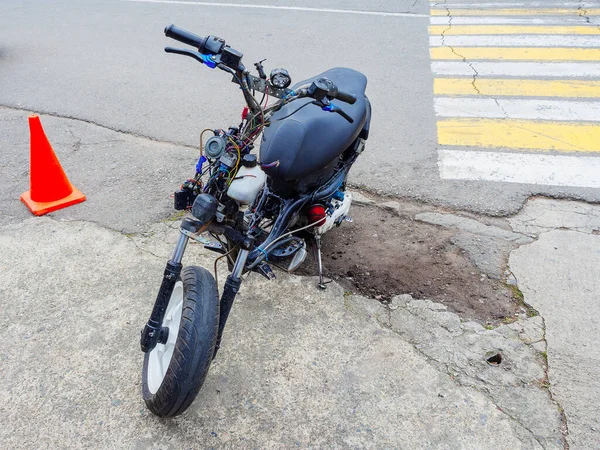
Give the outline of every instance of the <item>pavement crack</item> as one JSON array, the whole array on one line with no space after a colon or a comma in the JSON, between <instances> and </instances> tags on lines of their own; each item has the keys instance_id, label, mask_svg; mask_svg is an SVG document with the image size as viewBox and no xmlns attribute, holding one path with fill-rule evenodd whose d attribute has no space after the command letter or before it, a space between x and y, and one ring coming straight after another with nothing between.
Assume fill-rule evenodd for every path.
<instances>
[{"instance_id":1,"label":"pavement crack","mask_svg":"<svg viewBox=\"0 0 600 450\"><path fill-rule=\"evenodd\" d=\"M193 149L197 151L198 147L196 146L177 141L171 141L160 139L140 133L130 131L118 128L116 128L93 121L93 120L81 118L66 114L62 114L55 111L51 111L39 109L35 111L40 114L58 118L72 120L85 123L125 135L140 138L147 139L151 141L164 144L175 145L181 147ZM4 108L16 111L33 112L32 108L17 107L17 106L5 104L0 104L0 108Z\"/></svg>"},{"instance_id":2,"label":"pavement crack","mask_svg":"<svg viewBox=\"0 0 600 450\"><path fill-rule=\"evenodd\" d=\"M587 10L586 10L584 5L583 4L583 0L579 0L578 15L579 16L583 17L586 21L586 23L591 24L591 21L589 16L587 16Z\"/></svg>"},{"instance_id":3,"label":"pavement crack","mask_svg":"<svg viewBox=\"0 0 600 450\"><path fill-rule=\"evenodd\" d=\"M70 126L67 126L67 129L72 138L76 141L75 142L73 145L73 152L76 152L80 150L82 143L82 139L79 137L75 136Z\"/></svg>"},{"instance_id":4,"label":"pavement crack","mask_svg":"<svg viewBox=\"0 0 600 450\"><path fill-rule=\"evenodd\" d=\"M379 315L376 318L377 323L382 327L389 330L394 333L399 335L399 333L395 332L392 327L391 322L391 311L389 303L384 303L383 305L386 312L385 317L388 321L382 321Z\"/></svg>"},{"instance_id":5,"label":"pavement crack","mask_svg":"<svg viewBox=\"0 0 600 450\"><path fill-rule=\"evenodd\" d=\"M563 440L563 444L564 450L569 450L569 445L566 439L566 437L569 433L567 418L564 409L552 393L551 386L549 379L548 346L548 342L546 336L546 322L544 317L530 304L525 301L524 294L521 302L531 311L541 318L542 322L542 340L545 344L546 348L546 352L541 354L543 362L542 364L542 368L544 372L544 377L541 381L540 384L548 396L551 402L556 406L560 416L561 424L561 433ZM508 266L506 270L513 277L516 282L518 287L519 282L516 276ZM528 287L529 290L536 292L530 287ZM504 410L503 412L508 415ZM542 443L539 444L543 447Z\"/></svg>"},{"instance_id":6,"label":"pavement crack","mask_svg":"<svg viewBox=\"0 0 600 450\"><path fill-rule=\"evenodd\" d=\"M138 249L141 251L149 254L164 261L166 257L159 255L158 255L147 249L142 247L135 241L134 236L129 235L125 233L125 237L127 237L136 247Z\"/></svg>"},{"instance_id":7,"label":"pavement crack","mask_svg":"<svg viewBox=\"0 0 600 450\"><path fill-rule=\"evenodd\" d=\"M508 114L504 107L499 103L498 99L492 96L487 96L490 98L491 98L502 112L504 116L505 119L509 119Z\"/></svg>"},{"instance_id":8,"label":"pavement crack","mask_svg":"<svg viewBox=\"0 0 600 450\"><path fill-rule=\"evenodd\" d=\"M565 436L568 432L562 408L551 395L544 377L547 368L539 361L541 371L536 373L536 377L515 372L513 380L503 379L500 384L484 375L479 369L472 370L474 362L467 362L466 368L455 362L453 347L436 346L434 342L444 339L444 334L433 333L430 337L416 338L412 330L418 326L422 326L421 320L428 316L420 306L414 308L403 300L391 305L385 305L386 313L378 316L378 323L411 345L412 349L440 373L449 377L456 386L466 390L472 390L483 396L514 424L521 432L544 449L551 447L550 440L555 438L560 440L563 448L568 449ZM518 410L512 411L511 401L506 399L517 395L518 389L545 390L544 396L548 396L548 414L560 413L556 417L559 433L545 428L534 420L530 420ZM442 323L436 323L439 327L449 331L454 339L468 332L475 338L479 335L480 331L464 328L462 334L452 334L457 331L455 327L448 328ZM539 315L531 306L527 305L534 315ZM531 356L537 355L534 349L530 349ZM440 350L448 353L448 359ZM543 338L545 342L545 321ZM482 332L488 335L493 332ZM399 315L392 317L392 313Z\"/></svg>"},{"instance_id":9,"label":"pavement crack","mask_svg":"<svg viewBox=\"0 0 600 450\"><path fill-rule=\"evenodd\" d=\"M441 42L442 46L447 46L445 42L445 33L449 31L452 27L452 18L451 13L447 5L444 4L447 13L447 17L449 18L448 28L442 31L441 36Z\"/></svg>"},{"instance_id":10,"label":"pavement crack","mask_svg":"<svg viewBox=\"0 0 600 450\"><path fill-rule=\"evenodd\" d=\"M411 347L437 370L442 373L449 376L452 381L458 386L465 387L474 387L472 386L466 386L460 383L450 369L449 365L442 362L432 357L421 349L413 342L401 333L401 332L394 330L391 324L391 310L388 303L387 307L389 324L383 323L378 319L378 323L382 326L398 336L408 343ZM411 315L415 315L412 312L408 311Z\"/></svg>"},{"instance_id":11,"label":"pavement crack","mask_svg":"<svg viewBox=\"0 0 600 450\"><path fill-rule=\"evenodd\" d=\"M489 395L482 393L482 394L487 396L490 400L495 405L497 409L510 419L519 425L525 430L530 433L534 440L545 450L547 447L533 431L525 426L520 420L509 413L504 409L497 405Z\"/></svg>"},{"instance_id":12,"label":"pavement crack","mask_svg":"<svg viewBox=\"0 0 600 450\"><path fill-rule=\"evenodd\" d=\"M444 3L444 8L446 9L448 20L448 28L442 31L441 36L441 45L446 47L466 64L468 65L473 72L472 80L471 84L477 95L481 95L492 99L498 107L503 114L504 118L508 118L508 114L504 107L502 107L498 100L495 97L483 94L477 85L477 81L479 76L479 73L472 63L468 61L466 57L458 52L456 50L453 46L446 44L446 34L452 27L452 22L453 18L450 10L448 6ZM439 4L440 6L443 4Z\"/></svg>"},{"instance_id":13,"label":"pavement crack","mask_svg":"<svg viewBox=\"0 0 600 450\"><path fill-rule=\"evenodd\" d=\"M561 432L563 439L563 444L564 450L569 450L570 446L566 438L569 434L568 421L563 407L553 394L549 377L548 346L548 342L546 338L546 322L543 316L539 315L542 321L542 340L546 346L546 350L544 354L542 354L543 363L544 377L542 384L551 402L556 405L561 421Z\"/></svg>"},{"instance_id":14,"label":"pavement crack","mask_svg":"<svg viewBox=\"0 0 600 450\"><path fill-rule=\"evenodd\" d=\"M116 229L108 226L104 224L91 220L81 220L77 219L73 220L66 219L59 220L52 217L48 216L49 219L54 221L58 223L70 223L74 224L79 223L89 223L100 228L116 233L125 237L128 239L141 251L149 254L164 261L169 258L162 255L158 255L147 249L141 246L135 241L134 237L144 233L128 233L123 230Z\"/></svg>"},{"instance_id":15,"label":"pavement crack","mask_svg":"<svg viewBox=\"0 0 600 450\"><path fill-rule=\"evenodd\" d=\"M584 18L587 24L591 25L595 25L600 31L600 24L596 25L592 23L590 16L589 18L587 7L583 4L585 0L579 0L578 15Z\"/></svg>"}]
</instances>

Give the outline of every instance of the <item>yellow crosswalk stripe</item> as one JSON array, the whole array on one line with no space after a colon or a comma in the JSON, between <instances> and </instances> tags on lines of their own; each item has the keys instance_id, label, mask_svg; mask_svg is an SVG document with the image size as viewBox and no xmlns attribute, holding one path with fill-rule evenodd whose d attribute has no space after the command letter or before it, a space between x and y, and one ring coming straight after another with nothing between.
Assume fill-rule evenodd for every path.
<instances>
[{"instance_id":1,"label":"yellow crosswalk stripe","mask_svg":"<svg viewBox=\"0 0 600 450\"><path fill-rule=\"evenodd\" d=\"M600 49L570 48L545 48L529 47L525 48L511 47L455 47L451 48L445 47L430 48L431 59L457 59L461 60L464 58L471 60L518 60L561 61L600 61Z\"/></svg>"},{"instance_id":2,"label":"yellow crosswalk stripe","mask_svg":"<svg viewBox=\"0 0 600 450\"><path fill-rule=\"evenodd\" d=\"M434 78L434 94L439 95L477 95L500 96L519 96L591 98L600 98L600 80L544 80L522 79L491 79L479 78L476 82L476 91L471 78Z\"/></svg>"},{"instance_id":3,"label":"yellow crosswalk stripe","mask_svg":"<svg viewBox=\"0 0 600 450\"><path fill-rule=\"evenodd\" d=\"M442 35L446 36L453 35L513 35L521 34L526 35L528 34L577 35L600 35L600 27L596 26L547 26L509 25L458 25L450 27L446 25L433 25L429 27L429 33L433 35Z\"/></svg>"},{"instance_id":4,"label":"yellow crosswalk stripe","mask_svg":"<svg viewBox=\"0 0 600 450\"><path fill-rule=\"evenodd\" d=\"M438 141L442 145L474 146L488 148L503 148L545 150L553 150L569 152L600 152L600 125L585 123L568 123L505 119L443 119L438 121Z\"/></svg>"},{"instance_id":5,"label":"yellow crosswalk stripe","mask_svg":"<svg viewBox=\"0 0 600 450\"><path fill-rule=\"evenodd\" d=\"M529 9L463 9L453 8L449 9L430 9L431 16L445 16L449 15L453 17L462 16L544 16L551 15L555 16L559 15L590 16L595 16L600 15L600 8L592 8L583 10L577 9L551 8Z\"/></svg>"},{"instance_id":6,"label":"yellow crosswalk stripe","mask_svg":"<svg viewBox=\"0 0 600 450\"><path fill-rule=\"evenodd\" d=\"M485 3L445 4L438 0L431 8L432 22L440 25L429 25L431 66L434 74L434 104L437 117L438 164L441 178L483 180L586 187L598 187L600 182L600 73L600 26L591 23L590 16L600 16L600 4L586 10L555 2L556 8L537 0L535 4L501 4L499 0L489 9L484 9ZM478 74L474 79L469 69Z\"/></svg>"}]
</instances>

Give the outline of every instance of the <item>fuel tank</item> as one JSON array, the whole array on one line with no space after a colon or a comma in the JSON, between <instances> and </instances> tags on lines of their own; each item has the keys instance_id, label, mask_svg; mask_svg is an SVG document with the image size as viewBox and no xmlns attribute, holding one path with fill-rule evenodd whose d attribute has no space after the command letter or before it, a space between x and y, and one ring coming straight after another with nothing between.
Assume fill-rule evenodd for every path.
<instances>
[{"instance_id":1,"label":"fuel tank","mask_svg":"<svg viewBox=\"0 0 600 450\"><path fill-rule=\"evenodd\" d=\"M337 100L333 102L355 120L351 124L338 114L324 111L316 105L305 105L313 101L309 98L299 99L286 105L273 115L270 126L265 127L260 148L260 161L265 171L271 178L274 191L283 197L290 197L300 193L304 193L322 184L332 175L340 155L351 146L364 129L368 129L370 118L370 106L365 96L367 79L362 73L346 68L335 68L296 84L292 89L308 84L319 78L326 77L337 85L339 91L356 95L357 101L352 105Z\"/></svg>"}]
</instances>

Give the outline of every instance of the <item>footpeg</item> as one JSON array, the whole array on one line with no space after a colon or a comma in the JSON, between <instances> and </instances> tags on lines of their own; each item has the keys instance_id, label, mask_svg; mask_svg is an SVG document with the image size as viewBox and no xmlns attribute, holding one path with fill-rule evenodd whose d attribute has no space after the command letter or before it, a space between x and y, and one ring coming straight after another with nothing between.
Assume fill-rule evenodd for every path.
<instances>
[{"instance_id":1,"label":"footpeg","mask_svg":"<svg viewBox=\"0 0 600 450\"><path fill-rule=\"evenodd\" d=\"M302 245L295 253L287 269L288 272L291 273L299 267L305 260L307 256L306 243L303 241Z\"/></svg>"},{"instance_id":2,"label":"footpeg","mask_svg":"<svg viewBox=\"0 0 600 450\"><path fill-rule=\"evenodd\" d=\"M259 264L256 269L258 273L259 273L265 277L269 280L272 280L276 278L275 274L269 265L263 262L263 263Z\"/></svg>"}]
</instances>

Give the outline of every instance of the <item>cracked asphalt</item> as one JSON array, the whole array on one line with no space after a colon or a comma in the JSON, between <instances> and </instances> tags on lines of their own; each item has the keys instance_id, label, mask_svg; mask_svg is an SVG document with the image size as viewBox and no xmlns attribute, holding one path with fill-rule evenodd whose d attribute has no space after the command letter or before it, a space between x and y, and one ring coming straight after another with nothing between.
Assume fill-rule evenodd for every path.
<instances>
[{"instance_id":1,"label":"cracked asphalt","mask_svg":"<svg viewBox=\"0 0 600 450\"><path fill-rule=\"evenodd\" d=\"M440 179L429 37L429 3L422 1L328 2L327 8L354 10L339 20L317 0L301 2L306 11L115 1L0 2L0 87L0 127L0 335L8 343L0 351L1 448L304 448L509 449L600 449L599 313L600 206L578 200L598 200L598 189ZM362 68L369 77L369 95L374 105L373 135L351 181L368 192L356 195L357 202L381 204L380 194L403 197L385 199L385 209L456 233L452 242L466 252L482 275L500 278L520 292L526 317L496 327L462 318L441 304L403 294L384 304L346 291L334 282L325 292L317 289L315 279L280 273L274 283L251 276L243 287L228 324L223 345L199 397L185 415L166 422L149 414L141 398L141 362L139 331L148 316L164 266L178 234L169 195L189 173L197 157L197 130L231 122L238 114L236 93L223 78L191 63L162 54L162 26L172 22L195 31L221 35L253 61L266 55L272 64L288 68L297 81L336 64ZM31 112L40 112L43 126L71 182L87 195L87 202L34 219L18 199L28 188L28 133L26 116ZM191 244L183 263L212 267L212 256ZM311 58L289 51L313 43L315 35L332 44L311 46ZM508 118L511 100L489 96ZM591 25L589 2L580 2L581 19ZM23 30L35 30L36 39L23 39ZM289 0L276 5L295 8L300 2ZM475 64L462 57L480 79Z\"/></svg>"},{"instance_id":2,"label":"cracked asphalt","mask_svg":"<svg viewBox=\"0 0 600 450\"><path fill-rule=\"evenodd\" d=\"M58 0L51 4L38 0L27 0L18 4L8 1L0 2L4 26L0 43L0 85L12 87L0 90L0 105L86 120L108 128L186 146L197 146L199 130L237 122L242 108L242 98L227 78L188 59L166 54L161 49L171 43L161 33L166 24L174 23L200 34L209 33L220 36L245 54L246 66L267 57L267 69L286 67L295 81L305 79L334 66L348 66L363 71L369 79L367 93L373 105L373 131L366 151L356 165L350 181L356 186L377 192L495 215L515 214L529 196L541 194L586 200L599 200L598 189L549 186L446 178L440 175L440 149L446 148L437 142L433 92L434 82L429 54L429 2L422 0L359 2L288 0L275 5L293 7L361 10L378 14L346 14L335 12L222 7L190 3L150 3L113 0L107 2ZM37 39L28 41L21 38L22 29L34 29ZM384 13L401 14L388 17Z\"/></svg>"}]
</instances>

